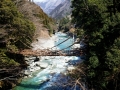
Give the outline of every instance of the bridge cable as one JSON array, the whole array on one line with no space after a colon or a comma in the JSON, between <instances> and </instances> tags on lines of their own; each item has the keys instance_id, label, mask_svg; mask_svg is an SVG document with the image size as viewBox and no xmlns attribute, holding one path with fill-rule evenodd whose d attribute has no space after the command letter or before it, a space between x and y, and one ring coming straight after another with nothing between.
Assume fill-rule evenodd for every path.
<instances>
[{"instance_id":1,"label":"bridge cable","mask_svg":"<svg viewBox=\"0 0 120 90\"><path fill-rule=\"evenodd\" d=\"M62 51L74 45L76 42L74 42L74 43L67 47L60 50L58 51Z\"/></svg>"},{"instance_id":2,"label":"bridge cable","mask_svg":"<svg viewBox=\"0 0 120 90\"><path fill-rule=\"evenodd\" d=\"M75 41L74 43L67 47L61 50L57 50L58 53L62 51L62 53L64 53L63 50L64 50L74 45L75 44L77 43ZM69 51L70 51L70 50L69 49Z\"/></svg>"},{"instance_id":3,"label":"bridge cable","mask_svg":"<svg viewBox=\"0 0 120 90\"><path fill-rule=\"evenodd\" d=\"M71 38L70 36L69 38L68 38L60 43L48 49L51 49L63 43Z\"/></svg>"}]
</instances>

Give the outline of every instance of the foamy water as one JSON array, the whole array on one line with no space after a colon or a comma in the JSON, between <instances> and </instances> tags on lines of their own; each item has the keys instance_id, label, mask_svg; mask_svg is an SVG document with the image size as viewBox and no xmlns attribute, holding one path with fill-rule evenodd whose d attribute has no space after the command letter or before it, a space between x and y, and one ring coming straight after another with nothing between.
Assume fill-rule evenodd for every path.
<instances>
[{"instance_id":1,"label":"foamy water","mask_svg":"<svg viewBox=\"0 0 120 90\"><path fill-rule=\"evenodd\" d=\"M55 56L57 57L53 56L41 56L40 59L39 64L42 63L44 64L42 65L46 65L47 64L46 68L43 69L31 78L24 79L19 86L18 86L13 90L58 90L56 89L51 88L52 86L53 88L57 81L58 83L58 84L63 82L64 79L64 82L67 78L66 77L62 77L61 74L66 74L66 70L72 69L70 70L74 69L73 64L77 63L81 61L80 57L74 56ZM50 37L52 38L45 40L47 39L42 39L38 38L38 41L33 43L32 42L33 50L43 49L46 49L51 48L57 44L58 44L63 41L67 38L66 34L60 33L55 34L57 35ZM60 45L61 46L56 47L58 50L58 48L61 49L66 47L72 44L72 39L71 39L67 41ZM60 90L64 90L62 89L57 89ZM45 84L42 83L46 82L45 83ZM70 89L65 89L68 90ZM48 87L49 89L47 89ZM34 69L34 66L33 67ZM48 80L50 81L47 81ZM67 81L66 82L67 84Z\"/></svg>"},{"instance_id":2,"label":"foamy water","mask_svg":"<svg viewBox=\"0 0 120 90\"><path fill-rule=\"evenodd\" d=\"M33 49L32 47L33 50L43 49L47 49L51 48L55 46L55 41L57 37L54 35L52 37L48 39L44 39L38 38L37 41L33 42L32 45Z\"/></svg>"}]
</instances>

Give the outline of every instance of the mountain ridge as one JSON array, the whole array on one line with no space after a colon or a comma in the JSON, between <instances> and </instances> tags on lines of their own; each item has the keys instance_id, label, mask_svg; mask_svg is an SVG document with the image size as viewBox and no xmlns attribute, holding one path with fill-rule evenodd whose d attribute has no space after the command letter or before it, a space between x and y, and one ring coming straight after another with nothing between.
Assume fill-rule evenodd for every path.
<instances>
[{"instance_id":1,"label":"mountain ridge","mask_svg":"<svg viewBox=\"0 0 120 90\"><path fill-rule=\"evenodd\" d=\"M53 18L56 19L60 19L66 16L71 14L72 8L70 7L71 5L71 0L67 0L65 1L59 5L52 11L51 11L49 15Z\"/></svg>"},{"instance_id":2,"label":"mountain ridge","mask_svg":"<svg viewBox=\"0 0 120 90\"><path fill-rule=\"evenodd\" d=\"M34 2L41 7L45 13L49 15L50 12L54 9L60 4L64 2L66 0L48 0L50 1L42 2Z\"/></svg>"}]
</instances>

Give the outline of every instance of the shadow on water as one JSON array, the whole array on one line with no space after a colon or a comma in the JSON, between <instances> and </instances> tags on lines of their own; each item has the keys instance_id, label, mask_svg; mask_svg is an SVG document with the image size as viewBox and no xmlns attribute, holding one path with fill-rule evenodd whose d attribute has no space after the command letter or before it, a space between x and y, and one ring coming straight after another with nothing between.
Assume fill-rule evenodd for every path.
<instances>
[{"instance_id":1,"label":"shadow on water","mask_svg":"<svg viewBox=\"0 0 120 90\"><path fill-rule=\"evenodd\" d=\"M42 83L37 85L31 84L25 84L21 83L17 86L19 87L22 87L27 89L31 89L36 90L41 89L39 88L43 86L49 81L46 81Z\"/></svg>"},{"instance_id":2,"label":"shadow on water","mask_svg":"<svg viewBox=\"0 0 120 90\"><path fill-rule=\"evenodd\" d=\"M77 85L75 86L74 82L73 84L70 77L62 74L56 74L52 77L54 77L52 81L51 79L48 83L50 85L51 84L53 85L49 87L49 86L39 90L81 90L81 88Z\"/></svg>"},{"instance_id":3,"label":"shadow on water","mask_svg":"<svg viewBox=\"0 0 120 90\"><path fill-rule=\"evenodd\" d=\"M81 90L80 87L76 86L78 87L66 86L68 87L60 86L53 86L55 87L50 87L43 89L46 90Z\"/></svg>"},{"instance_id":4,"label":"shadow on water","mask_svg":"<svg viewBox=\"0 0 120 90\"><path fill-rule=\"evenodd\" d=\"M76 56L77 59L75 59L68 61L68 65L72 65L75 66L83 61L80 56Z\"/></svg>"}]
</instances>

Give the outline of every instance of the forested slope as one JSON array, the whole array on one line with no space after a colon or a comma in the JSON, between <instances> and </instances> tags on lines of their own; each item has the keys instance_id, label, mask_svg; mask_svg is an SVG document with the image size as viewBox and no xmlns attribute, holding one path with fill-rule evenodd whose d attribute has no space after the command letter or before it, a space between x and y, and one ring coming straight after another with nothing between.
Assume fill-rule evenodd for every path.
<instances>
[{"instance_id":1,"label":"forested slope","mask_svg":"<svg viewBox=\"0 0 120 90\"><path fill-rule=\"evenodd\" d=\"M49 34L53 34L52 33L54 29L55 24L54 26L54 20L52 18L48 17L49 16L45 13L43 11L40 7L33 2L29 2L26 0L13 0L16 5L18 9L25 17L26 18L33 22L35 26L36 30L35 29L35 34L34 38L41 37L45 38L49 38Z\"/></svg>"},{"instance_id":2,"label":"forested slope","mask_svg":"<svg viewBox=\"0 0 120 90\"><path fill-rule=\"evenodd\" d=\"M51 25L54 23L50 24L53 20L46 15L40 8L33 3L26 0L1 0L0 3L0 89L4 90L8 90L9 89L16 84L19 78L22 75L21 70L25 68L27 64L24 62L23 57L23 56L16 53L20 51L20 50L28 48L31 48L31 44L34 39L36 37L37 37L36 33L40 33L40 28L37 32L38 27L43 29L46 30L53 29L51 29ZM35 7L35 8L27 10L28 8L26 7ZM46 37L49 37L48 33L47 32ZM45 28L46 26L47 28L47 29ZM38 34L39 37L40 34ZM18 1L20 2L15 2ZM37 11L36 9L37 6ZM35 37L33 37L34 35ZM22 6L23 5L25 6Z\"/></svg>"},{"instance_id":3,"label":"forested slope","mask_svg":"<svg viewBox=\"0 0 120 90\"><path fill-rule=\"evenodd\" d=\"M88 45L87 52L86 51L87 57L86 62L84 63L86 67L84 67L85 69L86 75L84 80L86 80L83 82L86 82L89 89L90 90L119 90L120 88L120 1L118 0L73 0L72 3L73 12L72 10L73 21L76 25L77 28L79 28L78 32L80 32L80 30L84 30L84 35L88 37L86 37L87 39L86 44Z\"/></svg>"}]
</instances>

